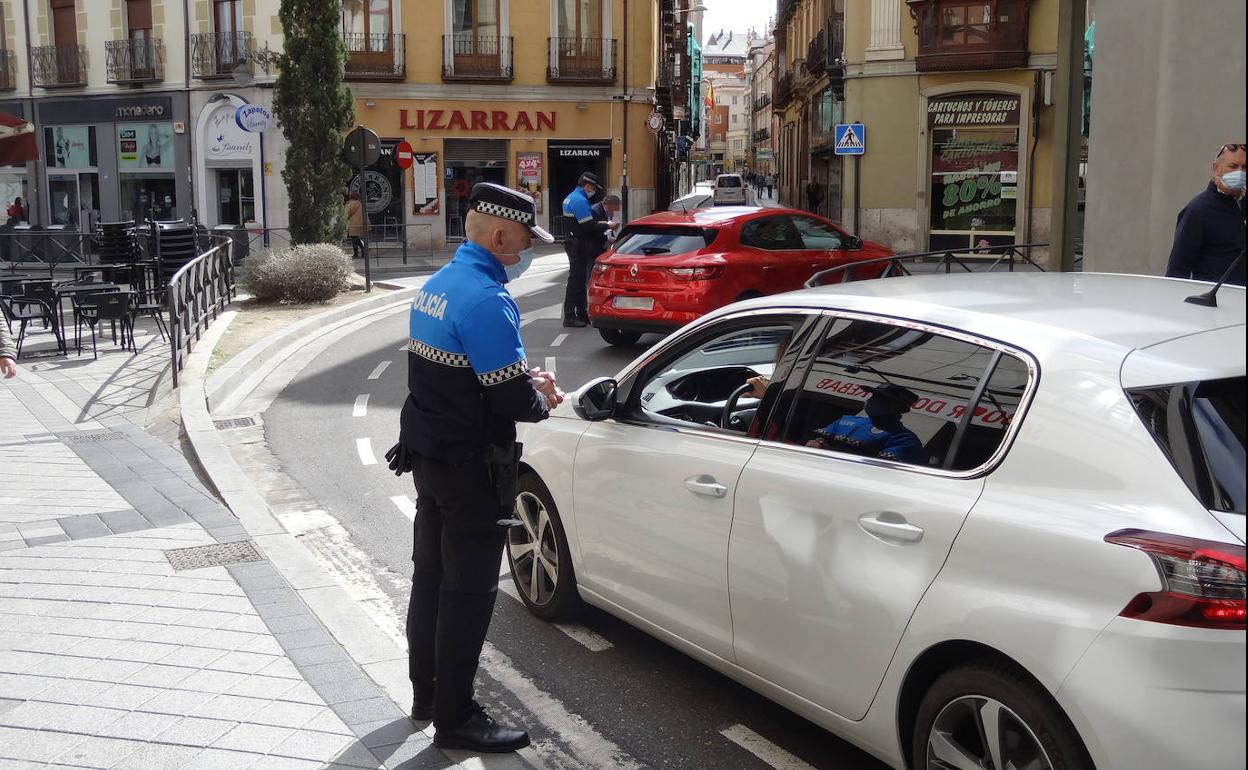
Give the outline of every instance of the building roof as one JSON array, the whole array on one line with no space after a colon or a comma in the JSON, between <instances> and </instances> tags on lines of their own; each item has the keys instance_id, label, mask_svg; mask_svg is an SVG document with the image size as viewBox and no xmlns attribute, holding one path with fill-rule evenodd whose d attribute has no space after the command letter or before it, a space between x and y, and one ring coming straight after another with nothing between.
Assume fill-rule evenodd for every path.
<instances>
[{"instance_id":1,"label":"building roof","mask_svg":"<svg viewBox=\"0 0 1248 770\"><path fill-rule=\"evenodd\" d=\"M703 56L721 56L746 57L751 41L751 34L746 32L738 32L721 30L710 35L702 49Z\"/></svg>"}]
</instances>

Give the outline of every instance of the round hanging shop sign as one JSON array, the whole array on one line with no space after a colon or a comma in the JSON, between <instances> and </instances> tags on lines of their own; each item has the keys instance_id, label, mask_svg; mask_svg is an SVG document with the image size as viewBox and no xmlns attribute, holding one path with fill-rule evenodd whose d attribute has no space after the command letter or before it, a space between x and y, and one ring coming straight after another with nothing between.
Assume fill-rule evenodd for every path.
<instances>
[{"instance_id":1,"label":"round hanging shop sign","mask_svg":"<svg viewBox=\"0 0 1248 770\"><path fill-rule=\"evenodd\" d=\"M242 130L252 133L257 133L265 131L273 119L271 112L263 106L251 104L243 104L235 112L235 122Z\"/></svg>"},{"instance_id":2,"label":"round hanging shop sign","mask_svg":"<svg viewBox=\"0 0 1248 770\"><path fill-rule=\"evenodd\" d=\"M665 122L664 116L656 110L650 114L646 120L647 127L652 133L656 134L660 133L663 129Z\"/></svg>"},{"instance_id":3,"label":"round hanging shop sign","mask_svg":"<svg viewBox=\"0 0 1248 770\"><path fill-rule=\"evenodd\" d=\"M352 180L349 188L350 192L359 193L366 202L366 209L369 214L377 213L387 208L394 201L393 188L388 178L385 174L369 169L364 172L363 176L365 191L361 194L360 187L360 175L356 175Z\"/></svg>"}]
</instances>

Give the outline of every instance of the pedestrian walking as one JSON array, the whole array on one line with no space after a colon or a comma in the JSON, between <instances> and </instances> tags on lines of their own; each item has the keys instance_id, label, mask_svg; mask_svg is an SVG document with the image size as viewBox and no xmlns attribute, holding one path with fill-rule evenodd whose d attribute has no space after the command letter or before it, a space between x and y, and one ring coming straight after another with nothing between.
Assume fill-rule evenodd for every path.
<instances>
[{"instance_id":1,"label":"pedestrian walking","mask_svg":"<svg viewBox=\"0 0 1248 770\"><path fill-rule=\"evenodd\" d=\"M1192 199L1178 215L1173 243L1166 271L1166 276L1217 282L1238 258L1238 264L1227 278L1227 283L1245 286L1245 267L1243 257L1245 249L1245 143L1234 143L1221 146L1213 162L1211 179L1205 190Z\"/></svg>"},{"instance_id":2,"label":"pedestrian walking","mask_svg":"<svg viewBox=\"0 0 1248 770\"><path fill-rule=\"evenodd\" d=\"M811 179L807 184L805 189L807 200L807 209L811 214L819 214L819 207L822 200L822 189L817 180Z\"/></svg>"},{"instance_id":3,"label":"pedestrian walking","mask_svg":"<svg viewBox=\"0 0 1248 770\"><path fill-rule=\"evenodd\" d=\"M607 230L618 229L618 223L611 221L602 222L594 219L590 198L596 196L602 188L597 176L590 172L585 172L579 178L576 186L563 201L562 210L565 226L565 250L569 259L569 268L563 310L563 327L585 327L589 325L586 288L589 268L601 251L598 247Z\"/></svg>"},{"instance_id":4,"label":"pedestrian walking","mask_svg":"<svg viewBox=\"0 0 1248 770\"><path fill-rule=\"evenodd\" d=\"M773 197L774 175L767 175L766 180L766 193L768 198L770 199Z\"/></svg>"},{"instance_id":5,"label":"pedestrian walking","mask_svg":"<svg viewBox=\"0 0 1248 770\"><path fill-rule=\"evenodd\" d=\"M347 233L352 246L354 260L362 258L364 249L363 240L365 221L365 209L359 193L353 191L348 194L346 203Z\"/></svg>"},{"instance_id":6,"label":"pedestrian walking","mask_svg":"<svg viewBox=\"0 0 1248 770\"><path fill-rule=\"evenodd\" d=\"M17 370L16 361L18 354L17 349L8 326L7 319L0 319L0 375L5 379L9 379L15 376Z\"/></svg>"},{"instance_id":7,"label":"pedestrian walking","mask_svg":"<svg viewBox=\"0 0 1248 770\"><path fill-rule=\"evenodd\" d=\"M410 677L413 688L413 720L434 722L436 746L480 752L509 752L529 745L528 733L498 724L474 699L473 681L496 598L498 573L508 526L512 525L520 446L516 441L516 421L540 422L564 399L553 374L528 367L519 331L520 313L505 285L530 266L533 236L550 243L554 238L536 224L536 205L532 198L491 182L473 186L465 221L465 240L449 263L428 279L412 304L409 317L408 394L401 413L400 441L385 455L396 475L412 470L417 494L413 555L414 575L407 620Z\"/></svg>"}]
</instances>

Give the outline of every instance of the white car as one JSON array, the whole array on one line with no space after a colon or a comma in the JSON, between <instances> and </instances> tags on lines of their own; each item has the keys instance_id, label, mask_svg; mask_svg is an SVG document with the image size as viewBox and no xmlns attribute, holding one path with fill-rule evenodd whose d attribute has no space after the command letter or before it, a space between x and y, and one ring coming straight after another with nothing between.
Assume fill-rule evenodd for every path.
<instances>
[{"instance_id":1,"label":"white car","mask_svg":"<svg viewBox=\"0 0 1248 770\"><path fill-rule=\"evenodd\" d=\"M714 205L747 205L747 189L741 174L721 174L716 177L713 190Z\"/></svg>"},{"instance_id":2,"label":"white car","mask_svg":"<svg viewBox=\"0 0 1248 770\"><path fill-rule=\"evenodd\" d=\"M589 382L552 420L522 429L525 452L515 511L526 525L510 530L508 552L515 583L531 612L547 620L563 617L585 600L641 628L899 768L1242 768L1245 757L1245 291L1223 287L1215 309L1184 302L1206 284L1144 276L1016 273L879 279L748 300L717 310L659 343L613 378ZM855 416L883 385L909 392L905 414ZM746 394L758 376L762 399Z\"/></svg>"}]
</instances>

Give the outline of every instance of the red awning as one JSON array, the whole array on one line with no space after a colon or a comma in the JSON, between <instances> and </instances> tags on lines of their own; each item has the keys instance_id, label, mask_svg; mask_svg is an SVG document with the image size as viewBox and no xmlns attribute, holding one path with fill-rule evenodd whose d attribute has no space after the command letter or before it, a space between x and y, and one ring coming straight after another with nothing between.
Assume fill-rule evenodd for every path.
<instances>
[{"instance_id":1,"label":"red awning","mask_svg":"<svg viewBox=\"0 0 1248 770\"><path fill-rule=\"evenodd\" d=\"M22 164L39 158L38 150L33 126L23 119L0 111L0 165L13 165Z\"/></svg>"}]
</instances>

